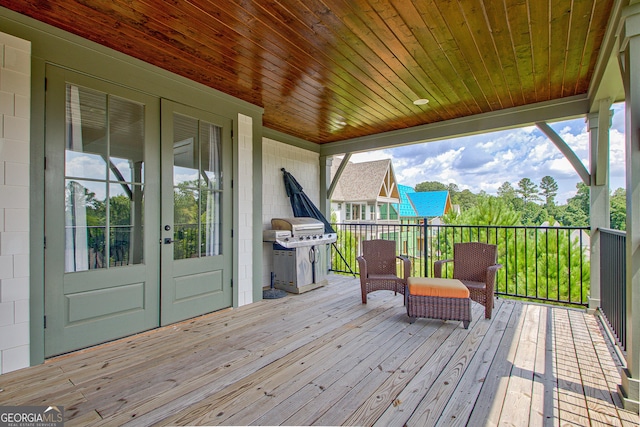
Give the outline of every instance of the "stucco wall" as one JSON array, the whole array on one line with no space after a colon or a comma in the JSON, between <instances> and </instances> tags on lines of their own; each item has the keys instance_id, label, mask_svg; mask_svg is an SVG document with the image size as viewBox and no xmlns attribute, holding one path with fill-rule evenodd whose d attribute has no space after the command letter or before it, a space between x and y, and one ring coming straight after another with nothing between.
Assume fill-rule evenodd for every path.
<instances>
[{"instance_id":1,"label":"stucco wall","mask_svg":"<svg viewBox=\"0 0 640 427\"><path fill-rule=\"evenodd\" d=\"M271 218L293 217L291 206L284 187L281 168L284 168L295 177L311 200L318 206L320 193L319 186L320 181L319 154L311 151L296 147L263 137L263 181L262 185L263 191L263 230L271 229ZM273 265L273 255L272 244L264 243L263 258L263 286L269 286L271 273Z\"/></svg>"},{"instance_id":2,"label":"stucco wall","mask_svg":"<svg viewBox=\"0 0 640 427\"><path fill-rule=\"evenodd\" d=\"M29 366L30 357L29 308L29 227L30 99L31 43L0 32L0 374Z\"/></svg>"}]
</instances>

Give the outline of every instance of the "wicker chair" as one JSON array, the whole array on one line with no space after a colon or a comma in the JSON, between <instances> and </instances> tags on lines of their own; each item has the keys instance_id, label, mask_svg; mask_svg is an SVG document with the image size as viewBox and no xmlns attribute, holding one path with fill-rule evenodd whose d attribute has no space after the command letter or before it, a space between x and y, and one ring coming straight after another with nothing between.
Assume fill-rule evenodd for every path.
<instances>
[{"instance_id":1,"label":"wicker chair","mask_svg":"<svg viewBox=\"0 0 640 427\"><path fill-rule=\"evenodd\" d=\"M495 286L496 272L503 266L497 263L497 250L496 245L474 242L469 243L458 243L454 244L454 256L453 260L442 260L434 262L434 277L442 277L443 269L443 265L448 262L453 262L453 278L461 281L469 290L471 299L485 306L485 318L490 319L492 314L494 290Z\"/></svg>"},{"instance_id":2,"label":"wicker chair","mask_svg":"<svg viewBox=\"0 0 640 427\"><path fill-rule=\"evenodd\" d=\"M404 289L411 270L411 264L409 258L402 256L396 256L396 246L395 241L387 240L370 240L362 242L362 255L357 258L359 266L362 298L362 303L367 304L367 294L374 291L381 290L391 290L397 293L404 294ZM402 260L403 264L403 277L397 276L397 260Z\"/></svg>"}]
</instances>

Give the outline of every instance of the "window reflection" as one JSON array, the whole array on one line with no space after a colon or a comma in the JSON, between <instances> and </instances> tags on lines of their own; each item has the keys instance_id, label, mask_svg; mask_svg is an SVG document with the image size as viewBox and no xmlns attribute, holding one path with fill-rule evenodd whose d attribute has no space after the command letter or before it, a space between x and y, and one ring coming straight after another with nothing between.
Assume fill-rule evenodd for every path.
<instances>
[{"instance_id":1,"label":"window reflection","mask_svg":"<svg viewBox=\"0 0 640 427\"><path fill-rule=\"evenodd\" d=\"M65 261L65 271L69 272L100 268L105 267L105 231L106 227L105 208L106 187L104 183L75 180L67 180L65 187Z\"/></svg>"},{"instance_id":2,"label":"window reflection","mask_svg":"<svg viewBox=\"0 0 640 427\"><path fill-rule=\"evenodd\" d=\"M221 127L189 117L174 114L174 167L173 171L174 189L174 260L217 255L222 254L221 235L221 197L222 181L221 154Z\"/></svg>"},{"instance_id":3,"label":"window reflection","mask_svg":"<svg viewBox=\"0 0 640 427\"><path fill-rule=\"evenodd\" d=\"M68 83L66 101L65 204L65 272L72 272L144 263L143 251L144 153L144 106L134 102Z\"/></svg>"}]
</instances>

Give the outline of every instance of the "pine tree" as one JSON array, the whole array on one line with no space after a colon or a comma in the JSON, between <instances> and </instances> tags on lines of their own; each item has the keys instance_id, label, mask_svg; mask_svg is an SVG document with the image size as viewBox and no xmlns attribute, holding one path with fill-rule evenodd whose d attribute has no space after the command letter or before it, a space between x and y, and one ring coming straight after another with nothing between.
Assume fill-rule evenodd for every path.
<instances>
[{"instance_id":1,"label":"pine tree","mask_svg":"<svg viewBox=\"0 0 640 427\"><path fill-rule=\"evenodd\" d=\"M516 189L516 193L520 195L526 205L527 202L533 202L541 200L539 196L538 186L532 182L530 178L522 178L518 183L518 189Z\"/></svg>"},{"instance_id":2,"label":"pine tree","mask_svg":"<svg viewBox=\"0 0 640 427\"><path fill-rule=\"evenodd\" d=\"M555 198L557 194L558 190L558 185L556 181L550 176L546 176L542 178L540 185L541 193L545 201L545 205L548 209L555 205Z\"/></svg>"},{"instance_id":3,"label":"pine tree","mask_svg":"<svg viewBox=\"0 0 640 427\"><path fill-rule=\"evenodd\" d=\"M610 227L613 229L622 230L626 230L626 192L624 188L619 188L614 191L612 196L610 198Z\"/></svg>"},{"instance_id":4,"label":"pine tree","mask_svg":"<svg viewBox=\"0 0 640 427\"><path fill-rule=\"evenodd\" d=\"M472 225L494 225L505 226L520 225L520 214L514 210L504 199L493 196L485 195L477 197L474 205L468 209L462 211L460 215L453 214L444 217L444 222L447 224Z\"/></svg>"}]
</instances>

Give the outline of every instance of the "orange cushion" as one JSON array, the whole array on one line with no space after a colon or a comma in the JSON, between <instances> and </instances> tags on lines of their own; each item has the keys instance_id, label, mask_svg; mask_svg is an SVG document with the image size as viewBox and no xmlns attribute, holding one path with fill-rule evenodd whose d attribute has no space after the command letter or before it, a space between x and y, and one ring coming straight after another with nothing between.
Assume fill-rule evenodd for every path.
<instances>
[{"instance_id":1,"label":"orange cushion","mask_svg":"<svg viewBox=\"0 0 640 427\"><path fill-rule=\"evenodd\" d=\"M456 279L410 277L408 277L408 284L409 292L411 295L422 296L428 296L450 298L469 298L469 290L462 282Z\"/></svg>"}]
</instances>

